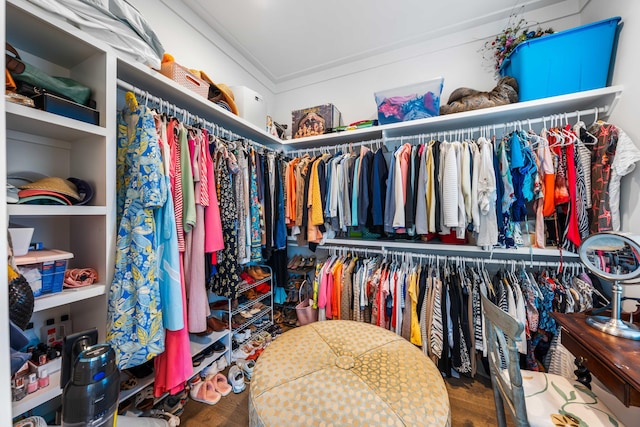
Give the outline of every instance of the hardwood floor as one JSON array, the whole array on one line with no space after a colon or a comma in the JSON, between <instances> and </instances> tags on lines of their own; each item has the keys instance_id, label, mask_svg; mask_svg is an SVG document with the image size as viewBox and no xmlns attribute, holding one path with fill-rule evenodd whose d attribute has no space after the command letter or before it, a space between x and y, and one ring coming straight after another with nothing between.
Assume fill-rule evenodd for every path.
<instances>
[{"instance_id":1,"label":"hardwood floor","mask_svg":"<svg viewBox=\"0 0 640 427\"><path fill-rule=\"evenodd\" d=\"M447 386L452 414L452 427L496 427L495 409L492 390L489 379L479 377L474 380L464 378L458 379L445 379ZM249 388L237 395L232 393L213 406L208 405L191 400L187 404L181 419L181 427L245 427L249 426L248 405ZM509 427L512 425L509 419Z\"/></svg>"}]
</instances>

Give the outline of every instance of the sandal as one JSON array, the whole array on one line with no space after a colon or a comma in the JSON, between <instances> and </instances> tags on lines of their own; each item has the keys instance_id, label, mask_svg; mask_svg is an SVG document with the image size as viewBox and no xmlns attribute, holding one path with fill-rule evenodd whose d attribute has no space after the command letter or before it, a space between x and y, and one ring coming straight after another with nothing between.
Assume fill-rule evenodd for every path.
<instances>
[{"instance_id":1,"label":"sandal","mask_svg":"<svg viewBox=\"0 0 640 427\"><path fill-rule=\"evenodd\" d=\"M139 392L135 397L135 401L134 405L136 409L144 412L149 410L153 407L154 401L153 389L153 385L149 385Z\"/></svg>"},{"instance_id":2,"label":"sandal","mask_svg":"<svg viewBox=\"0 0 640 427\"><path fill-rule=\"evenodd\" d=\"M136 377L126 371L122 371L125 376L126 374L126 379L120 383L120 389L121 391L134 389L138 383Z\"/></svg>"},{"instance_id":3,"label":"sandal","mask_svg":"<svg viewBox=\"0 0 640 427\"><path fill-rule=\"evenodd\" d=\"M227 379L222 373L218 373L214 375L209 377L204 381L210 382L213 386L216 391L223 397L224 397L230 394L233 388L228 384Z\"/></svg>"},{"instance_id":4,"label":"sandal","mask_svg":"<svg viewBox=\"0 0 640 427\"><path fill-rule=\"evenodd\" d=\"M193 400L211 405L218 403L221 398L221 394L216 391L213 385L209 382L201 380L198 376L195 383L191 383L190 397Z\"/></svg>"}]
</instances>

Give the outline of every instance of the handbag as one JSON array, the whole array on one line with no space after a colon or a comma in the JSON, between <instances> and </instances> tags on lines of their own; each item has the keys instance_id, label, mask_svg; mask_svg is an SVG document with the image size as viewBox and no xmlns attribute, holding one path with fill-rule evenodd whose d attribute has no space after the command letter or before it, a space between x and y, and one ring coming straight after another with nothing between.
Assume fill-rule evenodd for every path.
<instances>
[{"instance_id":1,"label":"handbag","mask_svg":"<svg viewBox=\"0 0 640 427\"><path fill-rule=\"evenodd\" d=\"M40 88L83 105L87 105L91 95L91 88L71 78L51 76L38 68L23 61L16 50L8 43L6 43L6 52L5 56L6 64L6 68L16 82L22 82L35 88Z\"/></svg>"},{"instance_id":2,"label":"handbag","mask_svg":"<svg viewBox=\"0 0 640 427\"><path fill-rule=\"evenodd\" d=\"M297 317L299 322L301 326L314 322L318 320L318 310L312 307L312 303L313 301L311 297L304 296L306 297L302 301L302 290L308 282L305 280L301 285L299 289L299 302L295 308Z\"/></svg>"}]
</instances>

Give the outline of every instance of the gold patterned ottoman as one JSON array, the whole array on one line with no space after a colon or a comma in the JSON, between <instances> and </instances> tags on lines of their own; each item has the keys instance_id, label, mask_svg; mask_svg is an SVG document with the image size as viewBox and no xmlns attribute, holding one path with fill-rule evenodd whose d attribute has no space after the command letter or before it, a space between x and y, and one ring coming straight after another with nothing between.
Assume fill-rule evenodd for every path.
<instances>
[{"instance_id":1,"label":"gold patterned ottoman","mask_svg":"<svg viewBox=\"0 0 640 427\"><path fill-rule=\"evenodd\" d=\"M262 353L254 369L250 388L249 405L250 427L313 426L450 426L450 410L447 392L442 376L433 362L411 343L394 333L370 324L341 320L316 322L284 333Z\"/></svg>"}]
</instances>

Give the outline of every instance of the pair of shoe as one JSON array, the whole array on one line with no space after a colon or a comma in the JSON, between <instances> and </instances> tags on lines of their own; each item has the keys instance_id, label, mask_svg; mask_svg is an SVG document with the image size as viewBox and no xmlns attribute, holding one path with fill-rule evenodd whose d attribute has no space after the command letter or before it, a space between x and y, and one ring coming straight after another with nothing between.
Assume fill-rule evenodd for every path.
<instances>
[{"instance_id":1,"label":"pair of shoe","mask_svg":"<svg viewBox=\"0 0 640 427\"><path fill-rule=\"evenodd\" d=\"M208 366L204 368L201 372L201 376L209 377L223 371L228 365L226 357L222 356Z\"/></svg>"},{"instance_id":2,"label":"pair of shoe","mask_svg":"<svg viewBox=\"0 0 640 427\"><path fill-rule=\"evenodd\" d=\"M230 367L228 374L228 381L234 393L236 394L240 393L246 389L244 372L237 364Z\"/></svg>"},{"instance_id":3,"label":"pair of shoe","mask_svg":"<svg viewBox=\"0 0 640 427\"><path fill-rule=\"evenodd\" d=\"M227 396L232 390L232 388L227 381L227 378L220 372L202 379L200 376L196 376L190 383L191 388L190 392L190 396L193 400L211 405L218 403L222 397Z\"/></svg>"},{"instance_id":4,"label":"pair of shoe","mask_svg":"<svg viewBox=\"0 0 640 427\"><path fill-rule=\"evenodd\" d=\"M239 359L237 360L236 361L236 365L242 370L244 375L245 381L250 382L252 377L255 365L255 360Z\"/></svg>"},{"instance_id":5,"label":"pair of shoe","mask_svg":"<svg viewBox=\"0 0 640 427\"><path fill-rule=\"evenodd\" d=\"M261 280L265 279L270 276L270 273L264 271L261 267L257 266L250 266L246 268L246 272L249 273L247 274L256 280Z\"/></svg>"},{"instance_id":6,"label":"pair of shoe","mask_svg":"<svg viewBox=\"0 0 640 427\"><path fill-rule=\"evenodd\" d=\"M244 331L239 332L235 332L233 333L233 337L237 343L241 344L242 343L249 339L251 335L251 331L247 329L242 330Z\"/></svg>"}]
</instances>

